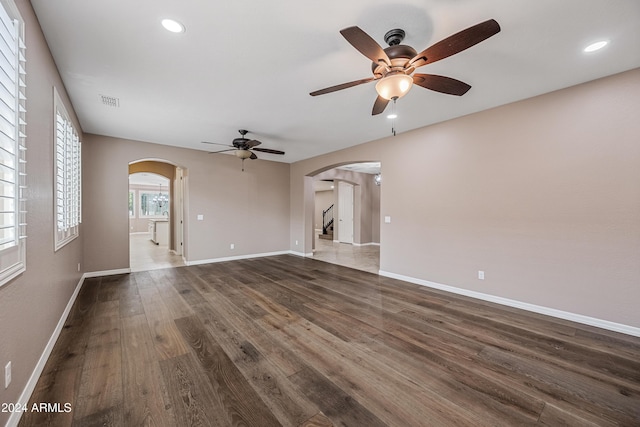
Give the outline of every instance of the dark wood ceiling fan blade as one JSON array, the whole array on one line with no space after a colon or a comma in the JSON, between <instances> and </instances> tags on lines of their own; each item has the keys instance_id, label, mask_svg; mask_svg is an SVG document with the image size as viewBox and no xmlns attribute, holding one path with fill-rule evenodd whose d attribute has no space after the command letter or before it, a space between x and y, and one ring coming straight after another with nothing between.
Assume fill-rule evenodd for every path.
<instances>
[{"instance_id":1,"label":"dark wood ceiling fan blade","mask_svg":"<svg viewBox=\"0 0 640 427\"><path fill-rule=\"evenodd\" d=\"M464 82L449 77L430 74L413 74L413 83L424 88L451 95L462 96L472 87Z\"/></svg>"},{"instance_id":2,"label":"dark wood ceiling fan blade","mask_svg":"<svg viewBox=\"0 0 640 427\"><path fill-rule=\"evenodd\" d=\"M373 81L378 79L375 77L368 78L354 81L333 86L323 89L315 91L310 93L311 96L316 96L325 94L341 90L355 86Z\"/></svg>"},{"instance_id":3,"label":"dark wood ceiling fan blade","mask_svg":"<svg viewBox=\"0 0 640 427\"><path fill-rule=\"evenodd\" d=\"M247 148L251 148L257 146L261 144L261 142L257 140L250 140L245 144L249 147Z\"/></svg>"},{"instance_id":4,"label":"dark wood ceiling fan blade","mask_svg":"<svg viewBox=\"0 0 640 427\"><path fill-rule=\"evenodd\" d=\"M266 153L284 155L285 153L285 152L277 150L270 149L264 148L254 148L253 150Z\"/></svg>"},{"instance_id":5,"label":"dark wood ceiling fan blade","mask_svg":"<svg viewBox=\"0 0 640 427\"><path fill-rule=\"evenodd\" d=\"M389 102L390 101L380 96L378 96L375 101L373 107L372 111L372 115L376 115L380 114L384 111L387 106Z\"/></svg>"},{"instance_id":6,"label":"dark wood ceiling fan blade","mask_svg":"<svg viewBox=\"0 0 640 427\"><path fill-rule=\"evenodd\" d=\"M256 154L255 153L251 153L251 156L249 158L253 160L257 159L258 158Z\"/></svg>"},{"instance_id":7,"label":"dark wood ceiling fan blade","mask_svg":"<svg viewBox=\"0 0 640 427\"><path fill-rule=\"evenodd\" d=\"M456 54L473 46L500 32L500 27L496 20L490 19L454 34L440 41L421 52L409 61L410 66L418 67L441 60L450 56Z\"/></svg>"},{"instance_id":8,"label":"dark wood ceiling fan blade","mask_svg":"<svg viewBox=\"0 0 640 427\"><path fill-rule=\"evenodd\" d=\"M234 148L229 148L231 149L221 150L222 151L209 152L208 154L222 153L224 152L235 151L238 149Z\"/></svg>"},{"instance_id":9,"label":"dark wood ceiling fan blade","mask_svg":"<svg viewBox=\"0 0 640 427\"><path fill-rule=\"evenodd\" d=\"M381 46L365 32L355 25L344 29L340 31L344 38L354 47L365 56L377 64L381 62L391 66L391 61Z\"/></svg>"}]
</instances>

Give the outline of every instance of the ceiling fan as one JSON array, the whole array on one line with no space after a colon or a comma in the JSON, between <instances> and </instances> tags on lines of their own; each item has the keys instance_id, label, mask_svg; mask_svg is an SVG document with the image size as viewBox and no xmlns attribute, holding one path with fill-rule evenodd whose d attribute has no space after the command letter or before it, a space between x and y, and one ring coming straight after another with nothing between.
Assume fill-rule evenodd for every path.
<instances>
[{"instance_id":1,"label":"ceiling fan","mask_svg":"<svg viewBox=\"0 0 640 427\"><path fill-rule=\"evenodd\" d=\"M454 34L427 48L419 53L412 47L400 44L404 38L405 32L401 29L393 29L386 33L384 39L390 46L384 49L372 38L357 26L346 28L339 31L348 42L365 56L373 61L372 65L373 77L363 79L337 85L311 92L311 96L322 95L377 80L376 89L378 96L374 103L372 115L381 114L391 100L395 101L405 95L414 84L424 88L447 94L460 96L465 94L472 86L460 81L449 77L431 74L412 74L416 69L423 66L451 56L469 48L500 32L500 26L495 20L490 19Z\"/></svg>"},{"instance_id":2,"label":"ceiling fan","mask_svg":"<svg viewBox=\"0 0 640 427\"><path fill-rule=\"evenodd\" d=\"M239 131L241 138L236 138L232 141L232 145L203 141L201 143L220 145L225 146L230 148L224 150L211 152L212 153L219 153L231 151L235 151L234 154L242 160L242 169L244 172L244 160L248 158L251 159L257 159L258 157L253 151L261 152L280 155L284 155L286 153L282 151L264 148L258 148L256 147L262 143L260 141L253 139L245 138L245 135L250 132L241 128Z\"/></svg>"}]
</instances>

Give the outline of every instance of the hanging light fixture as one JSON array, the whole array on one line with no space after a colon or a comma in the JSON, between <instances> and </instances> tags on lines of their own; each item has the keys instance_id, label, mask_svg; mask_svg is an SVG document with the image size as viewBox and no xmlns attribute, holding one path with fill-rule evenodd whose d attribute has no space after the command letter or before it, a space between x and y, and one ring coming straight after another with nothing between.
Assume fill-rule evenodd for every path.
<instances>
[{"instance_id":1,"label":"hanging light fixture","mask_svg":"<svg viewBox=\"0 0 640 427\"><path fill-rule=\"evenodd\" d=\"M379 96L388 100L396 100L406 95L413 85L413 78L401 71L392 72L390 72L376 84L376 90Z\"/></svg>"},{"instance_id":2,"label":"hanging light fixture","mask_svg":"<svg viewBox=\"0 0 640 427\"><path fill-rule=\"evenodd\" d=\"M158 195L154 196L152 200L160 209L167 204L169 200L167 195L162 193L162 186L163 185L159 184L160 188Z\"/></svg>"}]
</instances>

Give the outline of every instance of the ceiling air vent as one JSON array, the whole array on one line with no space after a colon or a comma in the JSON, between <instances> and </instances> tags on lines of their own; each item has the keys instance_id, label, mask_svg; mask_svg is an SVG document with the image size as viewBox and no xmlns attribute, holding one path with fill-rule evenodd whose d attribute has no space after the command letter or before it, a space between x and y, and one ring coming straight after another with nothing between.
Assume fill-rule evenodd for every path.
<instances>
[{"instance_id":1,"label":"ceiling air vent","mask_svg":"<svg viewBox=\"0 0 640 427\"><path fill-rule=\"evenodd\" d=\"M104 95L100 95L101 100L104 105L107 106L117 108L121 105L120 104L119 98Z\"/></svg>"}]
</instances>

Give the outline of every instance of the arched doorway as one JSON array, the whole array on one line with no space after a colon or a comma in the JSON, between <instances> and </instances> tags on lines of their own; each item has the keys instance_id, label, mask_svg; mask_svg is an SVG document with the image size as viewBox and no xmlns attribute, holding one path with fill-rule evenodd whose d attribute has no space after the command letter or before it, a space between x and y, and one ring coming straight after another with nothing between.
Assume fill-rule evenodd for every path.
<instances>
[{"instance_id":1,"label":"arched doorway","mask_svg":"<svg viewBox=\"0 0 640 427\"><path fill-rule=\"evenodd\" d=\"M129 221L130 265L131 271L140 271L185 265L183 248L184 202L184 192L183 169L167 161L153 159L136 161L129 164Z\"/></svg>"},{"instance_id":2,"label":"arched doorway","mask_svg":"<svg viewBox=\"0 0 640 427\"><path fill-rule=\"evenodd\" d=\"M309 215L305 216L305 236L312 236L312 258L371 272L378 274L380 261L380 181L375 178L380 176L381 163L368 161L333 165L314 172L306 177L313 179L313 185L305 187L305 191L314 193L305 195L308 212L313 213L313 218ZM331 215L333 221L326 216ZM328 222L331 226L327 227Z\"/></svg>"}]
</instances>

